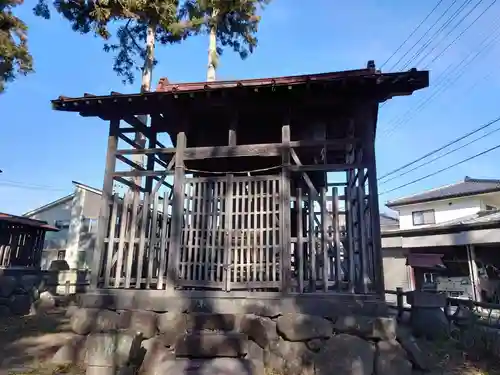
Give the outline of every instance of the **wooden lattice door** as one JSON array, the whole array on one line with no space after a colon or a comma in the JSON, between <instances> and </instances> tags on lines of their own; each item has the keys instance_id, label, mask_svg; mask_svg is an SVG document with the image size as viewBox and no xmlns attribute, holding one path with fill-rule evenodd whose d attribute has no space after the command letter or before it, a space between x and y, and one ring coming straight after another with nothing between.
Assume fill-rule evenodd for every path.
<instances>
[{"instance_id":1,"label":"wooden lattice door","mask_svg":"<svg viewBox=\"0 0 500 375\"><path fill-rule=\"evenodd\" d=\"M281 213L279 203L279 176L261 176L237 177L230 176L211 178L191 178L186 180L186 199L179 271L181 286L208 289L230 290L239 289L274 289L280 287L281 241L279 223Z\"/></svg>"}]
</instances>

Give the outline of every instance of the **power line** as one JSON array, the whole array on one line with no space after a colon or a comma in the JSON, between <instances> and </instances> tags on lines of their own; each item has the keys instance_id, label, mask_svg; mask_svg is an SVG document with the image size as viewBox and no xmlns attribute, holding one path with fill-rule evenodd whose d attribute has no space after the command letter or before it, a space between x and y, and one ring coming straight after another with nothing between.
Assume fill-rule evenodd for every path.
<instances>
[{"instance_id":1,"label":"power line","mask_svg":"<svg viewBox=\"0 0 500 375\"><path fill-rule=\"evenodd\" d=\"M392 59L411 38L420 28L428 19L435 11L443 1L444 0L440 0L437 4L424 18L410 34L399 46L393 53L380 67L381 70L391 59Z\"/></svg>"},{"instance_id":2,"label":"power line","mask_svg":"<svg viewBox=\"0 0 500 375\"><path fill-rule=\"evenodd\" d=\"M430 160L411 169L407 171L390 178L380 183L379 185L385 184L395 179L399 178L412 172L435 161L440 159L468 146L496 132L500 131L500 127L499 127L477 138L451 150Z\"/></svg>"},{"instance_id":3,"label":"power line","mask_svg":"<svg viewBox=\"0 0 500 375\"><path fill-rule=\"evenodd\" d=\"M401 70L403 70L411 64L416 65L414 63L421 54L424 53L427 48L436 40L440 33L441 33L459 16L472 1L473 0L468 0L458 8L447 20L444 24L442 24L440 28L433 33L429 38L417 51L403 66ZM462 19L455 27L459 25L464 20Z\"/></svg>"},{"instance_id":4,"label":"power line","mask_svg":"<svg viewBox=\"0 0 500 375\"><path fill-rule=\"evenodd\" d=\"M382 176L378 179L379 181L400 171L425 159L430 156L443 150L452 145L457 143L462 140L467 138L472 135L494 124L499 121L500 121L500 117L499 117L487 123L482 125L476 129L459 137L436 149L408 163L389 172Z\"/></svg>"},{"instance_id":5,"label":"power line","mask_svg":"<svg viewBox=\"0 0 500 375\"><path fill-rule=\"evenodd\" d=\"M405 52L398 60L395 64L393 64L389 71L393 70L417 45L425 38L428 34L439 22L448 12L455 4L458 0L453 0L452 4L445 9L445 10L424 34L412 45L410 49Z\"/></svg>"},{"instance_id":6,"label":"power line","mask_svg":"<svg viewBox=\"0 0 500 375\"><path fill-rule=\"evenodd\" d=\"M493 2L476 17L458 36L451 42L436 56L432 59L430 63L426 65L427 66L423 69L426 69L440 57L458 40L464 35L464 33L468 31L484 14L495 4L497 0L493 0ZM429 53L425 56L426 58L429 54ZM467 17L470 13L470 11L467 15ZM425 59L421 59L422 62ZM473 10L475 9L474 7Z\"/></svg>"},{"instance_id":7,"label":"power line","mask_svg":"<svg viewBox=\"0 0 500 375\"><path fill-rule=\"evenodd\" d=\"M0 187L7 187L24 189L31 190L57 191L67 191L67 189L64 189L46 185L29 184L17 181L7 180L3 180L3 178L0 182Z\"/></svg>"},{"instance_id":8,"label":"power line","mask_svg":"<svg viewBox=\"0 0 500 375\"><path fill-rule=\"evenodd\" d=\"M417 113L421 113L424 108L437 96L445 91L455 84L466 72L466 68L472 64L483 52L492 50L491 48L500 36L500 34L495 35L500 28L500 22L497 23L493 31L485 37L479 45L479 50L470 53L452 68L453 63L451 64L438 76L435 90L428 96L424 98L413 108L409 108L404 114L399 116L388 122L388 125L394 124L393 126L383 132L388 136L392 134L399 128L413 119ZM450 79L453 75L454 79Z\"/></svg>"},{"instance_id":9,"label":"power line","mask_svg":"<svg viewBox=\"0 0 500 375\"><path fill-rule=\"evenodd\" d=\"M427 175L404 184L392 189L383 192L378 195L383 195L388 193L416 183L433 176L455 167L466 162L493 151L500 148L500 144L474 155L451 165L434 172Z\"/></svg>"}]
</instances>

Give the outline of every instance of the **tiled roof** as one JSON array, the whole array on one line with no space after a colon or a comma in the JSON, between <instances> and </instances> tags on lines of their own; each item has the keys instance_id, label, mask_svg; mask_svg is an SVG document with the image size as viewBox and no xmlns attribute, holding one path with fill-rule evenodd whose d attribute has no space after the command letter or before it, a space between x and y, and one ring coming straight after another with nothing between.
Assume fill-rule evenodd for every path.
<instances>
[{"instance_id":1,"label":"tiled roof","mask_svg":"<svg viewBox=\"0 0 500 375\"><path fill-rule=\"evenodd\" d=\"M430 190L410 196L400 198L387 202L386 207L393 207L439 200L474 195L483 194L493 192L500 192L500 180L490 179L476 179L466 176L463 181Z\"/></svg>"},{"instance_id":2,"label":"tiled roof","mask_svg":"<svg viewBox=\"0 0 500 375\"><path fill-rule=\"evenodd\" d=\"M55 227L50 225L45 221L31 219L24 217L9 214L0 212L0 222L4 222L10 224L14 224L26 226L43 229L47 231L59 231L59 229Z\"/></svg>"}]
</instances>

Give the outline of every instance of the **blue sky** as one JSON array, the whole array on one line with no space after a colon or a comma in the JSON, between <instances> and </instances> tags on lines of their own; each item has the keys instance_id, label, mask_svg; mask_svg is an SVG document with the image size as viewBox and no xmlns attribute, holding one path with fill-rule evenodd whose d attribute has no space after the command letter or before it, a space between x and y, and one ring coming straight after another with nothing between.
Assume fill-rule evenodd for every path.
<instances>
[{"instance_id":1,"label":"blue sky","mask_svg":"<svg viewBox=\"0 0 500 375\"><path fill-rule=\"evenodd\" d=\"M107 129L108 124L97 119L81 118L77 114L54 112L49 101L59 96L81 96L84 92L105 94L111 91L134 92L140 85L124 86L112 70L112 56L102 51L102 41L89 35L83 36L72 31L69 24L55 16L50 22L32 16L28 0L16 13L29 24L31 50L34 55L36 74L17 79L0 98L2 117L0 142L0 211L19 214L72 192L71 180L76 180L97 187L102 187ZM218 72L218 79L232 79L312 73L363 68L368 60L374 60L379 67L436 4L437 0L408 1L378 0L335 1L327 0L274 0L264 13L258 36L260 44L254 54L244 61L230 51L223 54ZM492 2L484 0L446 39L446 31L434 39L427 52L436 44L436 49L416 67L420 69L427 68L431 71L431 86L411 97L396 98L381 108L378 122L377 161L379 176L500 115L498 104L500 77L497 71L499 53L497 44L479 54L475 60L456 74L451 74L454 67L480 49L480 44L493 30L500 7L497 3L435 61L430 62ZM161 77L168 77L171 82L198 81L205 79L207 39L199 36L179 45L157 49L157 56L160 62L154 73L154 83ZM488 178L500 178L498 166L500 151L496 151L423 181L381 196L381 202L459 180L466 175ZM382 192L446 166L500 143L500 132L486 139L403 177L380 186ZM453 0L444 0L436 12L403 50L384 66L384 70L390 68L433 22ZM412 56L412 52L392 70L397 70ZM474 0L467 9L473 9Z\"/></svg>"}]
</instances>

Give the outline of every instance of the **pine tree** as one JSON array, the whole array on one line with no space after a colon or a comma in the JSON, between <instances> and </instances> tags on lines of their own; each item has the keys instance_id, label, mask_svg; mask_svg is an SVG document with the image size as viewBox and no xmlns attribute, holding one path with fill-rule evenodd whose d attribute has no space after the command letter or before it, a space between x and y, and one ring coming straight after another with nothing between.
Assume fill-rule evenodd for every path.
<instances>
[{"instance_id":1,"label":"pine tree","mask_svg":"<svg viewBox=\"0 0 500 375\"><path fill-rule=\"evenodd\" d=\"M23 0L0 0L0 94L4 91L7 83L13 81L19 75L25 75L33 71L33 60L28 49L27 27L25 23L13 14L13 8L23 3Z\"/></svg>"},{"instance_id":2,"label":"pine tree","mask_svg":"<svg viewBox=\"0 0 500 375\"><path fill-rule=\"evenodd\" d=\"M194 22L193 28L199 33L208 34L209 40L207 76L207 81L214 81L216 78L216 72L219 62L219 57L222 53L224 48L229 47L239 54L242 59L246 58L254 50L257 45L257 41L256 34L261 17L256 13L272 0L187 0L184 6L191 22Z\"/></svg>"},{"instance_id":3,"label":"pine tree","mask_svg":"<svg viewBox=\"0 0 500 375\"><path fill-rule=\"evenodd\" d=\"M154 48L157 43L164 45L171 43L179 42L188 35L187 28L182 26L179 20L179 0L105 0L97 1L53 0L52 5L56 11L69 21L73 30L84 34L93 33L105 40L104 51L115 53L113 68L116 73L123 78L124 83L134 83L134 72L141 71L142 75L141 91L149 91L151 86L152 70L155 63ZM48 0L39 0L34 10L36 14L45 18L50 18L50 12ZM114 36L110 31L110 25L117 23L118 27Z\"/></svg>"}]
</instances>

